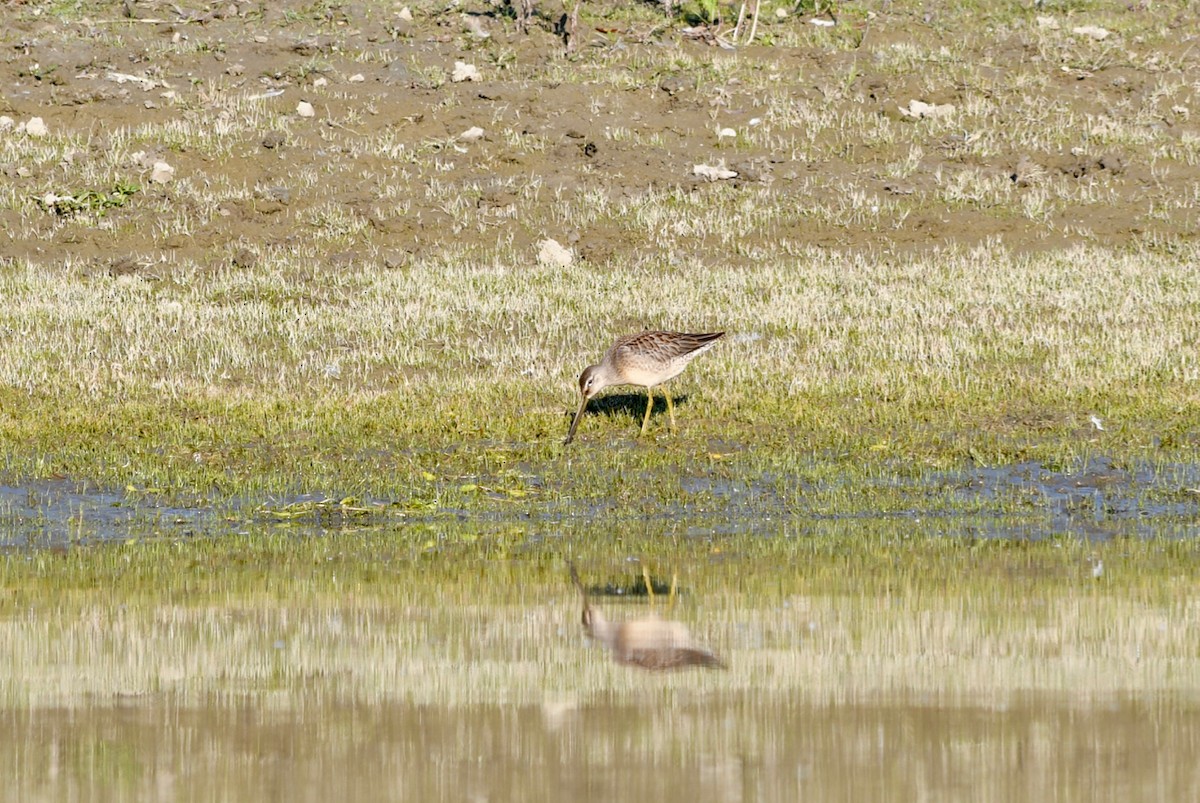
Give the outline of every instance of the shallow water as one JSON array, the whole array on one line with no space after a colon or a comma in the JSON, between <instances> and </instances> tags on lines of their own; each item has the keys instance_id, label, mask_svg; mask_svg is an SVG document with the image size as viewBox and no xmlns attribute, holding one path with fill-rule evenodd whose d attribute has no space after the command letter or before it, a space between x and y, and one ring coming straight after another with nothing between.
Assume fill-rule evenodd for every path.
<instances>
[{"instance_id":1,"label":"shallow water","mask_svg":"<svg viewBox=\"0 0 1200 803\"><path fill-rule=\"evenodd\" d=\"M506 514L458 515L452 510L402 514L406 522L426 522L436 527L489 530L512 525L547 534L588 526L596 520L627 521L695 537L753 534L773 535L834 519L902 519L916 524L943 518L943 527L969 537L1025 539L1065 536L1101 541L1117 537L1182 538L1200 534L1200 465L1184 464L1119 466L1106 457L1094 457L1070 469L1050 468L1034 462L907 476L860 479L844 488L833 481L818 489L794 479L777 478L755 483L714 478L685 478L680 484L681 502L614 505L571 502ZM219 506L183 507L163 501L165 495L152 490L102 491L61 479L0 487L0 547L52 546L134 539L223 536L275 526L301 535L392 522L387 500L364 500L349 511L333 499L315 495L251 504L225 500ZM811 493L837 489L853 500L844 511L807 510L801 502ZM880 492L901 489L912 498L911 506L879 511L869 502Z\"/></svg>"},{"instance_id":2,"label":"shallow water","mask_svg":"<svg viewBox=\"0 0 1200 803\"><path fill-rule=\"evenodd\" d=\"M158 508L143 494L103 494L57 482L0 491L5 545L0 562L0 799L25 800L573 800L1200 800L1200 628L1196 627L1195 473L1188 468L1121 470L1100 460L1067 474L1032 464L941 476L937 491L967 500L962 510L933 507L849 515L789 514L728 485L686 490L728 502L689 516L661 514L586 521L560 517L479 521L347 515L317 498L244 512ZM578 563L597 605L616 620L656 613L679 619L729 663L730 671L650 674L616 665L579 631L579 598L566 577L565 559ZM643 567L661 596L678 573L679 599L648 598Z\"/></svg>"},{"instance_id":3,"label":"shallow water","mask_svg":"<svg viewBox=\"0 0 1200 803\"><path fill-rule=\"evenodd\" d=\"M537 706L423 706L398 703L366 705L337 702L281 706L269 697L229 695L197 709L160 697L63 710L7 711L0 714L0 767L8 798L29 801L81 799L132 800L618 800L759 801L766 800L1179 801L1200 799L1200 707L1177 699L1115 700L1106 705L1081 709L1035 698L1000 710L919 700L896 700L871 704L813 705L764 692L750 695L655 693L652 689L638 705L556 700Z\"/></svg>"}]
</instances>

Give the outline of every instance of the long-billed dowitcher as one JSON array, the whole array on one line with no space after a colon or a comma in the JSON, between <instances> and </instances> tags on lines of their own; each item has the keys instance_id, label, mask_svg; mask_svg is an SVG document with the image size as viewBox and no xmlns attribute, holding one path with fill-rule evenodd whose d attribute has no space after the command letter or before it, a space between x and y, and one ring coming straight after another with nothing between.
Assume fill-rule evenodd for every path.
<instances>
[{"instance_id":1,"label":"long-billed dowitcher","mask_svg":"<svg viewBox=\"0 0 1200 803\"><path fill-rule=\"evenodd\" d=\"M610 622L596 609L591 606L588 593L573 564L569 564L571 578L581 593L583 606L582 623L587 635L610 649L616 663L652 670L680 669L693 666L725 670L726 665L712 652L694 643L685 625L680 622L649 618L620 622Z\"/></svg>"},{"instance_id":2,"label":"long-billed dowitcher","mask_svg":"<svg viewBox=\"0 0 1200 803\"><path fill-rule=\"evenodd\" d=\"M619 338L607 352L599 364L589 366L580 374L579 381L582 400L564 443L571 443L589 400L606 387L629 384L646 388L648 400L641 430L642 436L646 433L653 404L653 388L679 375L694 357L710 348L725 332L693 334L661 331L647 331ZM672 431L676 429L671 396L665 387L663 392L666 399Z\"/></svg>"}]
</instances>

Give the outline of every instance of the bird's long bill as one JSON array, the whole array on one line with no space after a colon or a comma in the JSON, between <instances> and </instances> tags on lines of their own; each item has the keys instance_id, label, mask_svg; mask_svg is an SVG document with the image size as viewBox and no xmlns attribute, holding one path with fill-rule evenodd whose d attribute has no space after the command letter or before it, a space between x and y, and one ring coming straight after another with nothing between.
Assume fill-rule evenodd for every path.
<instances>
[{"instance_id":1,"label":"bird's long bill","mask_svg":"<svg viewBox=\"0 0 1200 803\"><path fill-rule=\"evenodd\" d=\"M575 565L573 561L569 560L568 559L567 564L569 571L570 577L572 581L585 596L586 594L586 590L580 578Z\"/></svg>"},{"instance_id":2,"label":"bird's long bill","mask_svg":"<svg viewBox=\"0 0 1200 803\"><path fill-rule=\"evenodd\" d=\"M586 397L582 399L581 404L572 422L567 436L563 444L570 444L573 440L579 423L585 411L588 400Z\"/></svg>"}]
</instances>

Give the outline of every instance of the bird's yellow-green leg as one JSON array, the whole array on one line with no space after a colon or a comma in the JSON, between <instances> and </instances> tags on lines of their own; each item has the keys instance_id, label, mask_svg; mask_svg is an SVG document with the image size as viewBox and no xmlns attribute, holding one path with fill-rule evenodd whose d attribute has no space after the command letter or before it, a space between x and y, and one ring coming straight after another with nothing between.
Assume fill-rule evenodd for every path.
<instances>
[{"instance_id":1,"label":"bird's yellow-green leg","mask_svg":"<svg viewBox=\"0 0 1200 803\"><path fill-rule=\"evenodd\" d=\"M668 390L664 386L664 393L667 403L670 420L670 425L673 433L677 430L677 428L673 412L673 404L671 396Z\"/></svg>"},{"instance_id":2,"label":"bird's yellow-green leg","mask_svg":"<svg viewBox=\"0 0 1200 803\"><path fill-rule=\"evenodd\" d=\"M648 402L641 430L642 435L646 434L653 404L653 397L652 388L647 387Z\"/></svg>"},{"instance_id":3,"label":"bird's yellow-green leg","mask_svg":"<svg viewBox=\"0 0 1200 803\"><path fill-rule=\"evenodd\" d=\"M677 597L678 574L677 570L672 569L672 577L669 594L669 600L668 609L672 611L674 610Z\"/></svg>"},{"instance_id":4,"label":"bird's yellow-green leg","mask_svg":"<svg viewBox=\"0 0 1200 803\"><path fill-rule=\"evenodd\" d=\"M643 563L642 568L642 574L648 598L652 605L654 601L654 594L652 581L648 572L647 566Z\"/></svg>"}]
</instances>

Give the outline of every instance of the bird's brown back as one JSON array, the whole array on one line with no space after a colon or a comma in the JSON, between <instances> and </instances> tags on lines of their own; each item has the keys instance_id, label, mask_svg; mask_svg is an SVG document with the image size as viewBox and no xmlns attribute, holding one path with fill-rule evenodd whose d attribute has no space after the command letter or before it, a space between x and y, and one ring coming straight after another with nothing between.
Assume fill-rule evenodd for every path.
<instances>
[{"instance_id":1,"label":"bird's brown back","mask_svg":"<svg viewBox=\"0 0 1200 803\"><path fill-rule=\"evenodd\" d=\"M653 386L678 375L694 357L711 347L725 333L684 333L660 331L647 331L619 338L605 355L604 364L625 383L646 386Z\"/></svg>"}]
</instances>

